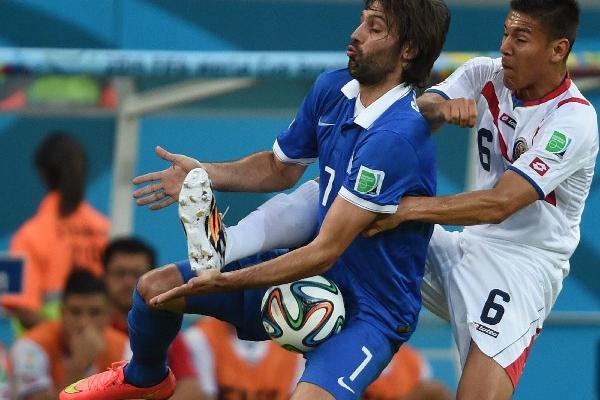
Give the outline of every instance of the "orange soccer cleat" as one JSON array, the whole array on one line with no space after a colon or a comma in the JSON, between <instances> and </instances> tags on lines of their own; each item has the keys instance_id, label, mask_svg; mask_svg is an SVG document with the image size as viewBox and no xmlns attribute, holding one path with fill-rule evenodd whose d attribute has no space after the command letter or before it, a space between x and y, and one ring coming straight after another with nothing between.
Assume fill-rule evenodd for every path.
<instances>
[{"instance_id":1,"label":"orange soccer cleat","mask_svg":"<svg viewBox=\"0 0 600 400\"><path fill-rule=\"evenodd\" d=\"M96 374L81 380L70 385L60 392L59 400L115 400L138 399L165 400L172 396L176 386L176 381L174 376L170 369L167 377L160 383L151 387L136 387L125 382L124 377L124 369L126 365L125 360L117 363L113 363L110 369L104 372Z\"/></svg>"}]
</instances>

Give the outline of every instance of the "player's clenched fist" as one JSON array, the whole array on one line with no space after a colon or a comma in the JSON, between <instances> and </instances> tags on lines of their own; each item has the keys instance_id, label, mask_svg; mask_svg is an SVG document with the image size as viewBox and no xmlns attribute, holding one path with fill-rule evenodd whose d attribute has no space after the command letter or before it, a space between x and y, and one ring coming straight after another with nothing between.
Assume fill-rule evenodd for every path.
<instances>
[{"instance_id":1,"label":"player's clenched fist","mask_svg":"<svg viewBox=\"0 0 600 400\"><path fill-rule=\"evenodd\" d=\"M446 100L440 103L439 104L439 111L444 121L462 127L474 127L477 119L477 106L475 100L462 98L458 98L456 99Z\"/></svg>"}]
</instances>

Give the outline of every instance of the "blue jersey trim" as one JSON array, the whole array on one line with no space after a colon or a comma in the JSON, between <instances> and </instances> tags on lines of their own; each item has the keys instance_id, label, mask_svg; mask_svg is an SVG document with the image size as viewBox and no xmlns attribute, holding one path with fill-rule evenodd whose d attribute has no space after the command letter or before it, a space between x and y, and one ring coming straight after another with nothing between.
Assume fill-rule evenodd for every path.
<instances>
[{"instance_id":1,"label":"blue jersey trim","mask_svg":"<svg viewBox=\"0 0 600 400\"><path fill-rule=\"evenodd\" d=\"M511 165L508 169L515 172L527 180L534 188L538 194L540 200L543 200L546 196L543 191L535 181L525 173L522 171Z\"/></svg>"},{"instance_id":2,"label":"blue jersey trim","mask_svg":"<svg viewBox=\"0 0 600 400\"><path fill-rule=\"evenodd\" d=\"M288 157L283 151L276 140L273 145L273 152L277 159L285 163L291 163L303 165L310 165L318 159L316 158L309 158L293 159Z\"/></svg>"},{"instance_id":3,"label":"blue jersey trim","mask_svg":"<svg viewBox=\"0 0 600 400\"><path fill-rule=\"evenodd\" d=\"M380 205L366 200L356 195L347 189L346 187L342 186L337 194L352 204L357 206L361 208L372 212L381 213L391 214L395 213L398 207L397 205Z\"/></svg>"},{"instance_id":4,"label":"blue jersey trim","mask_svg":"<svg viewBox=\"0 0 600 400\"><path fill-rule=\"evenodd\" d=\"M425 91L425 93L433 93L437 94L441 96L446 100L450 100L451 99L447 94L440 90L430 88Z\"/></svg>"}]
</instances>

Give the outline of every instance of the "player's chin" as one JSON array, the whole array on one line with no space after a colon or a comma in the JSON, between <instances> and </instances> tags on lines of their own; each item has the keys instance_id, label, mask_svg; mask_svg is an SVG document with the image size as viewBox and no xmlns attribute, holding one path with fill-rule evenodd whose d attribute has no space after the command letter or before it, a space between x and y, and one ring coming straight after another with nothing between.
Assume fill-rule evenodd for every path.
<instances>
[{"instance_id":1,"label":"player's chin","mask_svg":"<svg viewBox=\"0 0 600 400\"><path fill-rule=\"evenodd\" d=\"M358 65L357 65L356 61L350 58L348 62L348 67L347 65L350 75L354 78L358 69Z\"/></svg>"},{"instance_id":2,"label":"player's chin","mask_svg":"<svg viewBox=\"0 0 600 400\"><path fill-rule=\"evenodd\" d=\"M514 92L514 91L518 90L518 85L514 78L510 75L512 74L506 74L506 72L505 72L503 80L505 87Z\"/></svg>"}]
</instances>

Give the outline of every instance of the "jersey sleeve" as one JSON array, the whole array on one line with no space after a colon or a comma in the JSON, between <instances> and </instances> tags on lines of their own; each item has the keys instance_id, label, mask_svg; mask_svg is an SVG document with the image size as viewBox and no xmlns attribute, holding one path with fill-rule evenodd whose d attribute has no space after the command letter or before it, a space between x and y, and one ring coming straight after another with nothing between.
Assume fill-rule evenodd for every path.
<instances>
[{"instance_id":1,"label":"jersey sleeve","mask_svg":"<svg viewBox=\"0 0 600 400\"><path fill-rule=\"evenodd\" d=\"M10 352L10 358L12 377L15 387L17 398L22 398L30 394L50 388L53 384L50 375L49 362L47 354L41 346L31 340L24 338L17 341L13 346Z\"/></svg>"},{"instance_id":2,"label":"jersey sleeve","mask_svg":"<svg viewBox=\"0 0 600 400\"><path fill-rule=\"evenodd\" d=\"M509 169L519 174L531 183L538 193L540 199L543 199L561 183L578 170L586 166L593 166L598 152L598 131L596 114L592 106L576 103L567 103L554 112L553 116L543 123L534 137L532 147L522 155Z\"/></svg>"},{"instance_id":3,"label":"jersey sleeve","mask_svg":"<svg viewBox=\"0 0 600 400\"><path fill-rule=\"evenodd\" d=\"M273 152L278 159L283 162L308 165L314 162L318 157L318 146L316 132L318 102L323 78L319 77L305 98L296 116L287 129L283 130L278 136L273 146Z\"/></svg>"},{"instance_id":4,"label":"jersey sleeve","mask_svg":"<svg viewBox=\"0 0 600 400\"><path fill-rule=\"evenodd\" d=\"M458 68L444 81L426 90L427 93L436 93L447 99L463 98L474 99L478 96L486 83L492 78L495 71L499 69L500 65L500 60L486 57L476 57L463 64Z\"/></svg>"},{"instance_id":5,"label":"jersey sleeve","mask_svg":"<svg viewBox=\"0 0 600 400\"><path fill-rule=\"evenodd\" d=\"M418 157L412 145L399 134L394 132L382 131L378 132L371 132L357 144L344 182L339 192L340 197L357 206L370 211L380 213L393 213L397 210L401 197L407 194L417 192L420 185L420 169Z\"/></svg>"}]
</instances>

